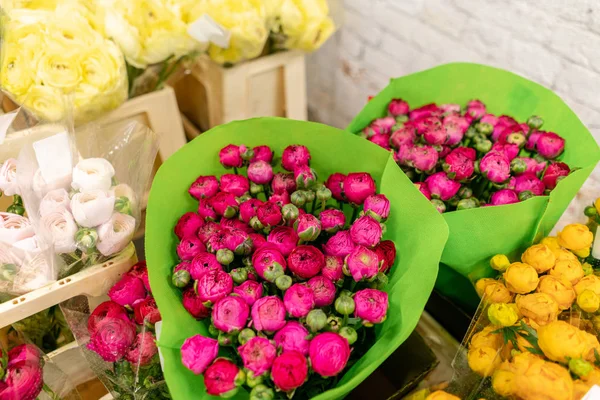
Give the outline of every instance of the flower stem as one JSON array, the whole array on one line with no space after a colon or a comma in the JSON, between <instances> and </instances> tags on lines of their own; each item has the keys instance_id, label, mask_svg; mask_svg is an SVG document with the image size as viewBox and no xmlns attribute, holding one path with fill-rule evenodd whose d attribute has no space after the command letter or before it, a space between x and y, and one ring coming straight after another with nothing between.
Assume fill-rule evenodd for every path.
<instances>
[{"instance_id":1,"label":"flower stem","mask_svg":"<svg viewBox=\"0 0 600 400\"><path fill-rule=\"evenodd\" d=\"M348 324L348 314L344 314L342 324L342 326L347 326Z\"/></svg>"},{"instance_id":2,"label":"flower stem","mask_svg":"<svg viewBox=\"0 0 600 400\"><path fill-rule=\"evenodd\" d=\"M43 389L46 394L54 400L60 400L60 397L54 393L54 392L45 382L43 385Z\"/></svg>"},{"instance_id":3,"label":"flower stem","mask_svg":"<svg viewBox=\"0 0 600 400\"><path fill-rule=\"evenodd\" d=\"M234 173L237 175L239 175L237 168L238 167L233 167Z\"/></svg>"},{"instance_id":4,"label":"flower stem","mask_svg":"<svg viewBox=\"0 0 600 400\"><path fill-rule=\"evenodd\" d=\"M350 221L350 225L354 222L357 216L358 212L358 206L353 206L353 211L352 216Z\"/></svg>"},{"instance_id":5,"label":"flower stem","mask_svg":"<svg viewBox=\"0 0 600 400\"><path fill-rule=\"evenodd\" d=\"M316 195L315 198L313 200L311 208L311 213L314 214L316 205Z\"/></svg>"}]
</instances>

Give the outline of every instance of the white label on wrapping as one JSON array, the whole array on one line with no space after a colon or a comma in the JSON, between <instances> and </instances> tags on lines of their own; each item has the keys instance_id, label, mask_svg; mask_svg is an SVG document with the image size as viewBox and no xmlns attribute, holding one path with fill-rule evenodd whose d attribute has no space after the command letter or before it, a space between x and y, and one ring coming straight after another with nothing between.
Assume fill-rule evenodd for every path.
<instances>
[{"instance_id":1,"label":"white label on wrapping","mask_svg":"<svg viewBox=\"0 0 600 400\"><path fill-rule=\"evenodd\" d=\"M0 116L0 144L2 144L5 140L8 129L9 128L16 117L20 109L19 107L18 109Z\"/></svg>"},{"instance_id":2,"label":"white label on wrapping","mask_svg":"<svg viewBox=\"0 0 600 400\"><path fill-rule=\"evenodd\" d=\"M68 175L72 172L72 158L70 148L69 139L66 132L62 132L33 143L35 153L43 179L47 183L53 182Z\"/></svg>"},{"instance_id":3,"label":"white label on wrapping","mask_svg":"<svg viewBox=\"0 0 600 400\"><path fill-rule=\"evenodd\" d=\"M155 325L155 330L157 343L160 339L161 332L162 326L162 321L158 321ZM164 360L163 356L161 352L161 347L157 345L161 369L164 370Z\"/></svg>"},{"instance_id":4,"label":"white label on wrapping","mask_svg":"<svg viewBox=\"0 0 600 400\"><path fill-rule=\"evenodd\" d=\"M219 47L225 49L229 48L229 44L231 36L231 32L223 27L211 18L208 14L204 14L188 26L187 33L196 40L203 43L210 42Z\"/></svg>"},{"instance_id":5,"label":"white label on wrapping","mask_svg":"<svg viewBox=\"0 0 600 400\"><path fill-rule=\"evenodd\" d=\"M600 388L598 385L594 385L587 393L583 398L582 400L600 400Z\"/></svg>"}]
</instances>

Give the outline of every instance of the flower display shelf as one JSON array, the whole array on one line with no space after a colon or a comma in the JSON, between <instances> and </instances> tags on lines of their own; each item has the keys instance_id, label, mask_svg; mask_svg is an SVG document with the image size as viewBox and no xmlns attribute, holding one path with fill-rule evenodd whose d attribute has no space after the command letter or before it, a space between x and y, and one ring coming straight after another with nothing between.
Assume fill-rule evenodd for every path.
<instances>
[{"instance_id":1,"label":"flower display shelf","mask_svg":"<svg viewBox=\"0 0 600 400\"><path fill-rule=\"evenodd\" d=\"M215 126L232 121L262 116L277 116L306 121L307 117L305 54L298 51L286 51L258 58L227 68L212 61L207 57L201 57L192 67L189 73L181 71L173 76L170 81L175 91L180 110L200 131L205 131ZM186 128L187 138L194 139L194 131Z\"/></svg>"}]
</instances>

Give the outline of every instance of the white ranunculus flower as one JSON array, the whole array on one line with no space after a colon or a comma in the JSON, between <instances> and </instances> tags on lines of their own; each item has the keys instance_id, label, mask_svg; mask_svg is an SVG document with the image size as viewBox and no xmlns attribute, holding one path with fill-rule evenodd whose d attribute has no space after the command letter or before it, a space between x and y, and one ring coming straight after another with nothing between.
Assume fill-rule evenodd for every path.
<instances>
[{"instance_id":1,"label":"white ranunculus flower","mask_svg":"<svg viewBox=\"0 0 600 400\"><path fill-rule=\"evenodd\" d=\"M109 190L112 185L112 179L115 174L115 171L111 163L107 160L103 158L88 158L80 161L73 170L73 174L72 187L77 190L90 190L94 189Z\"/></svg>"},{"instance_id":2,"label":"white ranunculus flower","mask_svg":"<svg viewBox=\"0 0 600 400\"><path fill-rule=\"evenodd\" d=\"M47 214L41 218L41 224L42 228L52 240L56 253L70 253L76 250L76 245L75 238L78 228L73 217L69 211L65 209L57 209Z\"/></svg>"},{"instance_id":3,"label":"white ranunculus flower","mask_svg":"<svg viewBox=\"0 0 600 400\"><path fill-rule=\"evenodd\" d=\"M98 228L98 238L97 249L105 256L109 256L117 253L124 249L133 238L136 222L134 218L128 215L115 212L109 220Z\"/></svg>"},{"instance_id":4,"label":"white ranunculus flower","mask_svg":"<svg viewBox=\"0 0 600 400\"><path fill-rule=\"evenodd\" d=\"M47 193L42 200L39 207L39 213L41 217L57 209L62 208L70 210L70 200L68 192L63 188L53 190Z\"/></svg>"},{"instance_id":5,"label":"white ranunculus flower","mask_svg":"<svg viewBox=\"0 0 600 400\"><path fill-rule=\"evenodd\" d=\"M7 196L20 195L20 191L17 182L16 169L17 171L17 159L9 158L1 165L0 170L0 190L3 194Z\"/></svg>"},{"instance_id":6,"label":"white ranunculus flower","mask_svg":"<svg viewBox=\"0 0 600 400\"><path fill-rule=\"evenodd\" d=\"M44 198L46 194L54 190L61 189L68 189L71 184L71 178L72 176L70 172L66 175L51 182L47 183L44 179L39 168L34 175L32 185L33 190L38 197Z\"/></svg>"},{"instance_id":7,"label":"white ranunculus flower","mask_svg":"<svg viewBox=\"0 0 600 400\"><path fill-rule=\"evenodd\" d=\"M13 246L22 250L32 253L39 253L41 250L38 240L38 237L34 235L34 236L21 240L17 242L13 243Z\"/></svg>"},{"instance_id":8,"label":"white ranunculus flower","mask_svg":"<svg viewBox=\"0 0 600 400\"><path fill-rule=\"evenodd\" d=\"M83 227L90 228L100 225L109 220L113 212L115 202L115 198L110 192L102 190L85 190L85 191L75 194L71 200L71 208L72 214L78 224Z\"/></svg>"},{"instance_id":9,"label":"white ranunculus flower","mask_svg":"<svg viewBox=\"0 0 600 400\"><path fill-rule=\"evenodd\" d=\"M0 242L11 244L33 236L34 234L34 230L28 218L16 214L0 212Z\"/></svg>"}]
</instances>

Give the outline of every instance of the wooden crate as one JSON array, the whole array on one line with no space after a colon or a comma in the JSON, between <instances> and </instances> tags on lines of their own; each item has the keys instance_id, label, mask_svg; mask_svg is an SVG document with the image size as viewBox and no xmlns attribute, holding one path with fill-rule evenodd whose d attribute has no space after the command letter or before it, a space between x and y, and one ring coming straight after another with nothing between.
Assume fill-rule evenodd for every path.
<instances>
[{"instance_id":1,"label":"wooden crate","mask_svg":"<svg viewBox=\"0 0 600 400\"><path fill-rule=\"evenodd\" d=\"M277 116L300 120L307 120L306 78L304 53L295 51L287 51L251 60L229 68L225 68L202 56L187 74L181 71L173 76L170 82L175 90L179 107L183 115L202 132L214 126L236 120L265 116ZM189 138L193 139L194 130L185 128Z\"/></svg>"}]
</instances>

